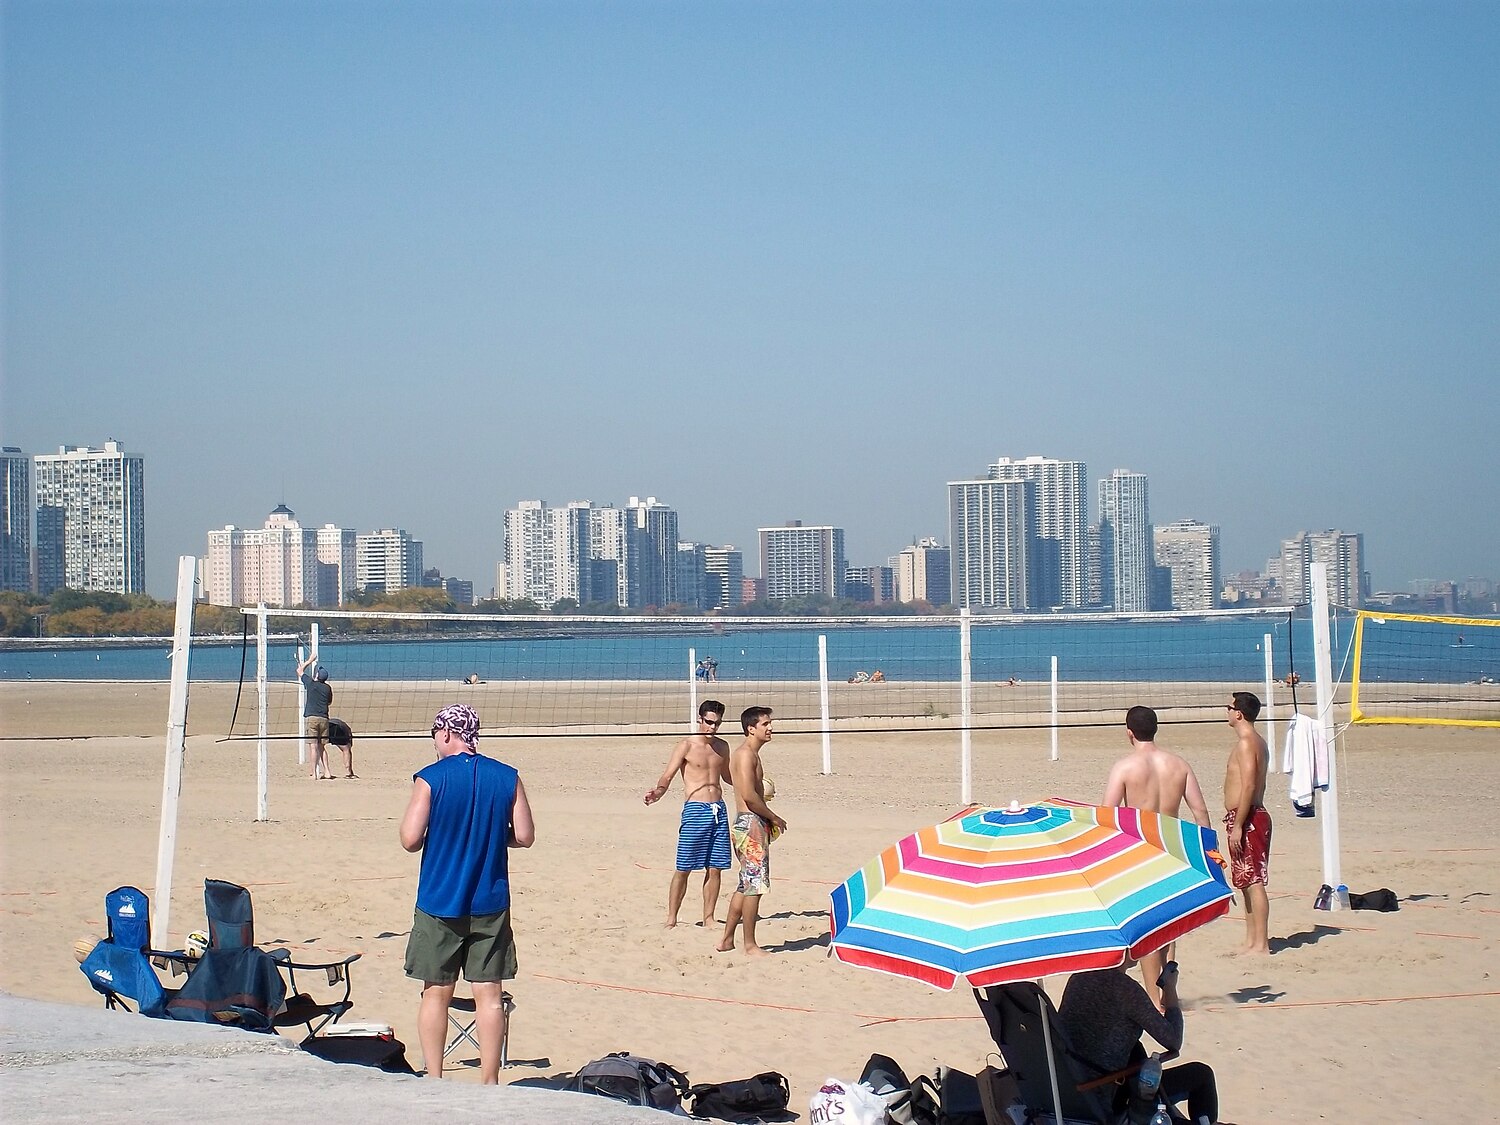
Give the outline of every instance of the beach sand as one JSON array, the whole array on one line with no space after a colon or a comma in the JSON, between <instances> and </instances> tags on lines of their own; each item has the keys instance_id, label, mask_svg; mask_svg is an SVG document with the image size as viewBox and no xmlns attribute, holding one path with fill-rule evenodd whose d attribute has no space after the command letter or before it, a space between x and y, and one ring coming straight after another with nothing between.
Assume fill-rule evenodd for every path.
<instances>
[{"instance_id":1,"label":"beach sand","mask_svg":"<svg viewBox=\"0 0 1500 1125\"><path fill-rule=\"evenodd\" d=\"M640 801L670 753L672 737L486 739L481 747L520 768L537 814L538 844L511 857L520 962L507 1082L568 1071L608 1051L627 1050L672 1062L696 1081L720 1081L774 1068L790 1077L797 1111L827 1076L855 1078L871 1052L890 1054L912 1074L940 1064L976 1071L993 1049L967 989L947 993L840 964L826 956L828 890L900 835L950 814L958 805L959 736L952 732L834 735L832 775L822 776L819 737L778 735L764 753L789 830L773 850L773 885L759 935L771 959L712 952L719 935L688 924L662 929L680 793L648 809ZM1473 1120L1490 1117L1498 1093L1488 1034L1500 1018L1500 985L1493 976L1500 922L1496 877L1500 733L1484 730L1353 727L1341 735L1343 875L1354 892L1390 886L1404 899L1399 914L1313 912L1310 904L1321 879L1321 821L1292 817L1283 778L1273 774L1272 958L1231 957L1244 935L1239 909L1179 943L1188 1058L1213 1064L1230 1122ZM395 836L414 770L432 758L428 739L358 739L355 780L310 781L289 738L270 743L270 822L255 823L256 743L221 741L233 686L194 686L170 908L172 944L203 924L202 879L214 876L252 888L260 944L284 943L310 959L355 951L353 1020L391 1023L420 1067L414 1022L419 988L401 972L419 861L401 850ZM4 809L0 907L0 988L24 997L96 1005L72 955L75 938L103 932L102 895L129 883L154 893L166 717L165 684L0 684ZM1050 762L1046 729L974 733L973 796L991 805L1050 796L1097 799L1110 761L1127 747L1119 728L1065 730L1059 762ZM1205 723L1164 726L1159 742L1192 760L1216 813L1228 728ZM447 1073L464 1082L478 1077L459 1051ZM713 692L736 710L751 702L720 683ZM489 726L505 721L493 708L476 699ZM696 885L690 884L683 918L695 917Z\"/></svg>"}]
</instances>

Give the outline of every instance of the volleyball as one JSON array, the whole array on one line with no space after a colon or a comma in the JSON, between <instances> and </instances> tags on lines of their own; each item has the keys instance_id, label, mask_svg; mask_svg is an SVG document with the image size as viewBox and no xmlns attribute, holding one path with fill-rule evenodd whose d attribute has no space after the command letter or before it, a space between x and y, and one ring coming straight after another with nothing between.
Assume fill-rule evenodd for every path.
<instances>
[{"instance_id":1,"label":"volleyball","mask_svg":"<svg viewBox=\"0 0 1500 1125\"><path fill-rule=\"evenodd\" d=\"M769 800L774 798L776 793L776 789L774 781L768 777L764 777L762 786L764 799Z\"/></svg>"},{"instance_id":2,"label":"volleyball","mask_svg":"<svg viewBox=\"0 0 1500 1125\"><path fill-rule=\"evenodd\" d=\"M98 943L100 939L91 936L78 939L74 944L74 954L76 959L80 964L84 962Z\"/></svg>"}]
</instances>

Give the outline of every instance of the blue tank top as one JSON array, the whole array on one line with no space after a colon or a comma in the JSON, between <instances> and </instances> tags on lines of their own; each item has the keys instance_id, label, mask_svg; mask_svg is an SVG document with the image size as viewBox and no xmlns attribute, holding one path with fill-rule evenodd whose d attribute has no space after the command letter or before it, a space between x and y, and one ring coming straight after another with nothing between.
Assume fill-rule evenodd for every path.
<instances>
[{"instance_id":1,"label":"blue tank top","mask_svg":"<svg viewBox=\"0 0 1500 1125\"><path fill-rule=\"evenodd\" d=\"M513 767L476 753L457 753L439 760L413 775L431 788L430 816L423 849L416 908L438 918L456 918L494 914L509 908L508 849L511 831L511 811L517 789L518 773Z\"/></svg>"}]
</instances>

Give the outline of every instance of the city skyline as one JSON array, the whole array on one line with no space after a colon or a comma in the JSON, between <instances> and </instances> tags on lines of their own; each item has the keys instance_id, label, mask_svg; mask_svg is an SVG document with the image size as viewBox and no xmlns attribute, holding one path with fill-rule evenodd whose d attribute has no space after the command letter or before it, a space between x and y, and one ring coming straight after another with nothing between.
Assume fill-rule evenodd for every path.
<instances>
[{"instance_id":1,"label":"city skyline","mask_svg":"<svg viewBox=\"0 0 1500 1125\"><path fill-rule=\"evenodd\" d=\"M825 536L823 561L807 565L821 576L803 590L800 579L770 583L772 598L835 590L835 559L851 574L889 571L891 593L914 580L910 553L920 544L949 551L936 537L922 536L881 561L852 560L844 552L847 529L795 519L757 530L758 551L703 542L680 530L677 510L653 496L630 496L623 506L576 499L554 507L544 500L524 499L504 511L503 555L477 575L457 574L424 560L424 543L402 527L363 531L330 523L304 529L284 502L272 509L261 528L226 524L206 532L207 550L199 554L203 597L214 604L340 605L346 592L423 586L426 571L484 596L486 574L495 575L493 596L549 604L564 599L638 607L681 603L678 587L691 588L685 604L694 603L724 565L707 566L708 555L759 553L765 581L768 536ZM1087 463L1032 454L1024 459L1000 458L981 476L948 483L954 603L1025 610L1109 607L1118 612L1212 608L1233 576L1251 572L1278 585L1290 605L1304 602L1307 568L1312 561L1328 562L1338 604L1358 604L1383 588L1370 581L1363 532L1303 529L1280 541L1261 567L1228 568L1222 563L1220 526L1189 518L1156 525L1149 514L1149 477L1121 469L1097 480L1094 511L1086 505ZM142 459L111 440L102 447L60 447L57 454L30 456L6 446L6 569L15 569L13 540L30 530L13 516L28 467L62 463L133 465L127 477L138 531L144 499ZM63 510L54 506L57 574L48 582L46 552L40 545L32 567L44 591L62 584ZM1084 524L1071 577L1056 546L1057 529ZM1415 579L1388 590L1405 592L1433 582L1495 579L1477 574ZM982 545L986 556L978 567L996 573L971 579L966 557ZM1069 586L1085 591L1079 605L1065 600ZM42 526L41 492L34 504L37 526ZM78 556L71 565L87 569L93 562ZM67 533L70 543L88 531ZM1060 519L1059 507L1075 510Z\"/></svg>"},{"instance_id":2,"label":"city skyline","mask_svg":"<svg viewBox=\"0 0 1500 1125\"><path fill-rule=\"evenodd\" d=\"M488 590L512 497L657 494L673 505L689 538L755 552L756 529L796 518L846 528L849 561L870 566L947 527L941 482L980 475L1000 457L1069 456L1091 465L1092 484L1124 466L1150 477L1152 521L1219 525L1224 572L1261 568L1298 531L1359 528L1376 588L1495 574L1500 524L1492 518L1499 345L1500 214L1494 206L1500 10L1472 3L1233 10L1175 3L1080 6L776 6L418 5L233 8L149 2L63 5L17 0L3 11L0 442L31 454L116 439L148 463L147 590L170 596L176 555L202 553L205 530L289 506L351 528L405 527L427 543L428 562Z\"/></svg>"}]
</instances>

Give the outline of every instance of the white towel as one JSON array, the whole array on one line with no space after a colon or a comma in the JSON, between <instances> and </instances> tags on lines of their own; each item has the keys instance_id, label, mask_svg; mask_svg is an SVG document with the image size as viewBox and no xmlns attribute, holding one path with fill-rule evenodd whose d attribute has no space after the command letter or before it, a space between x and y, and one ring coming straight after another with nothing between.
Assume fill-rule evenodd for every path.
<instances>
[{"instance_id":1,"label":"white towel","mask_svg":"<svg viewBox=\"0 0 1500 1125\"><path fill-rule=\"evenodd\" d=\"M1314 789L1328 787L1327 746L1323 730L1313 717L1297 713L1289 721L1285 738L1283 770L1289 775L1289 795L1293 803L1304 806L1311 804Z\"/></svg>"}]
</instances>

